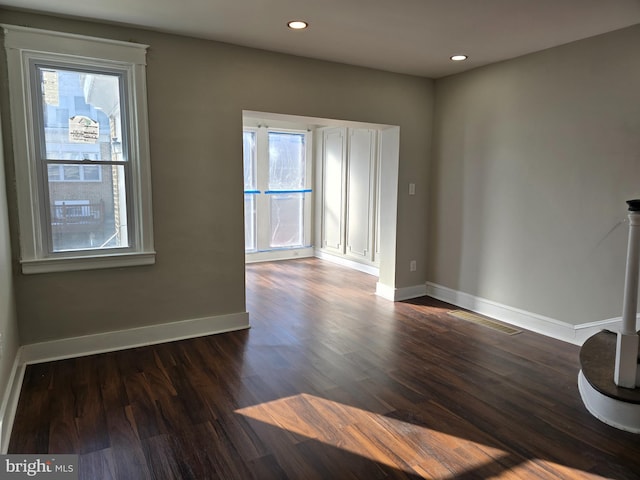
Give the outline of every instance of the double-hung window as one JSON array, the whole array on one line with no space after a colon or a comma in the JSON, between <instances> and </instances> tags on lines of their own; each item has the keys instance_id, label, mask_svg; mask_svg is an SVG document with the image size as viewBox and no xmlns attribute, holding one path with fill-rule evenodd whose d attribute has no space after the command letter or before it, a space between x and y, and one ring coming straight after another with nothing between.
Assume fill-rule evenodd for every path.
<instances>
[{"instance_id":1,"label":"double-hung window","mask_svg":"<svg viewBox=\"0 0 640 480\"><path fill-rule=\"evenodd\" d=\"M151 198L145 79L146 46L137 44L3 25L7 53L20 228L21 258L23 273L32 273L149 264L155 261L152 236Z\"/></svg>"}]
</instances>

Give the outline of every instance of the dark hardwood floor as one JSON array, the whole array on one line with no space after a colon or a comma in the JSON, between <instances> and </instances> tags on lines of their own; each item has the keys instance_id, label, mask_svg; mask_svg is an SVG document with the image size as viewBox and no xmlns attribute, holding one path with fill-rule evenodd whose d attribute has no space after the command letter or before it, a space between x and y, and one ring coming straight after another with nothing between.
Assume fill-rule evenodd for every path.
<instances>
[{"instance_id":1,"label":"dark hardwood floor","mask_svg":"<svg viewBox=\"0 0 640 480\"><path fill-rule=\"evenodd\" d=\"M253 328L249 330L31 366L27 369L10 445L10 453L79 453L81 479L407 479L541 479L640 479L640 436L613 429L592 417L583 406L577 388L580 348L526 331L512 336L447 315L452 306L427 298L393 304L374 295L376 278L314 259L257 264L247 266L247 302Z\"/></svg>"}]
</instances>

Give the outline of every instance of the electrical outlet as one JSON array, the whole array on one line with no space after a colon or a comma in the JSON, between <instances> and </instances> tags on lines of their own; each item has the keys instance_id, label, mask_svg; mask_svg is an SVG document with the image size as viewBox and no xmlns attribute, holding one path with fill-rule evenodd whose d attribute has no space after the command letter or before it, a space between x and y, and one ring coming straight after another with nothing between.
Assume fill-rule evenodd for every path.
<instances>
[{"instance_id":1,"label":"electrical outlet","mask_svg":"<svg viewBox=\"0 0 640 480\"><path fill-rule=\"evenodd\" d=\"M410 271L413 272L417 270L417 264L416 260L411 260L410 263Z\"/></svg>"}]
</instances>

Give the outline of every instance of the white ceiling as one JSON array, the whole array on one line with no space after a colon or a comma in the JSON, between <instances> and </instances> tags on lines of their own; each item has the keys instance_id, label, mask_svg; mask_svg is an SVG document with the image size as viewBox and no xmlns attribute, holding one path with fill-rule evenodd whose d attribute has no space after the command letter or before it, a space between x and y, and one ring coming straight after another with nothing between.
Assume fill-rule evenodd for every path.
<instances>
[{"instance_id":1,"label":"white ceiling","mask_svg":"<svg viewBox=\"0 0 640 480\"><path fill-rule=\"evenodd\" d=\"M80 0L0 0L1 5L67 16L95 18L104 21L127 24L297 55L435 78L640 23L640 0ZM306 31L290 31L285 23L292 19L304 19L311 25ZM455 63L448 58L457 53L468 54L469 61Z\"/></svg>"}]
</instances>

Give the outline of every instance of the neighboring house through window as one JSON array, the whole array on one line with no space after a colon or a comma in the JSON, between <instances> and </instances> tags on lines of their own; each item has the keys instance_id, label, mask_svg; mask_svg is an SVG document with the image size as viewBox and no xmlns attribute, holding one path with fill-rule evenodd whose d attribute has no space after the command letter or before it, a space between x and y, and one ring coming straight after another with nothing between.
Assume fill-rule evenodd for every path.
<instances>
[{"instance_id":1,"label":"neighboring house through window","mask_svg":"<svg viewBox=\"0 0 640 480\"><path fill-rule=\"evenodd\" d=\"M145 66L146 46L137 44L4 25L9 72L13 134L21 233L21 259L23 272L28 273L147 264L155 262L152 236L150 176L146 105Z\"/></svg>"}]
</instances>

